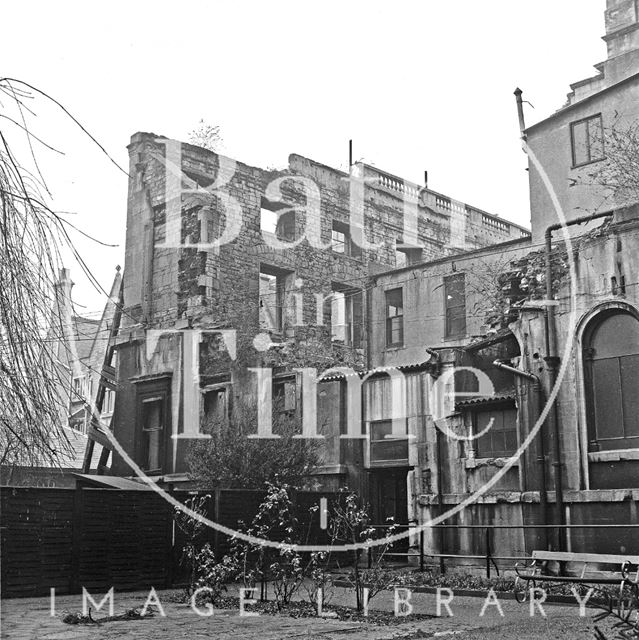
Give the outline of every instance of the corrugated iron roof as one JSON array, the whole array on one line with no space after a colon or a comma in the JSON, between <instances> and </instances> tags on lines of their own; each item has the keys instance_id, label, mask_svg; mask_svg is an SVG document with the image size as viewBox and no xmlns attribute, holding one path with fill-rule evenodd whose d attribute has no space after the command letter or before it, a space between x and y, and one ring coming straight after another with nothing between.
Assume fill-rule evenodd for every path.
<instances>
[{"instance_id":1,"label":"corrugated iron roof","mask_svg":"<svg viewBox=\"0 0 639 640\"><path fill-rule=\"evenodd\" d=\"M455 403L455 407L462 407L489 404L494 404L502 402L512 401L514 402L516 397L514 393L509 393L505 394L497 394L490 396L473 397L466 400L462 400Z\"/></svg>"}]
</instances>

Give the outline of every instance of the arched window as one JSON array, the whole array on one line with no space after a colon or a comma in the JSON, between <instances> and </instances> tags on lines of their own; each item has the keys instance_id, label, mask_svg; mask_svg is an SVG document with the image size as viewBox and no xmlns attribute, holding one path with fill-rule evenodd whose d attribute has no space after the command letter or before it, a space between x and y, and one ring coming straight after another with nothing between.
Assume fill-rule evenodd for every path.
<instances>
[{"instance_id":1,"label":"arched window","mask_svg":"<svg viewBox=\"0 0 639 640\"><path fill-rule=\"evenodd\" d=\"M589 451L628 449L639 447L639 319L629 311L613 310L599 315L591 321L584 335L583 350L589 447Z\"/></svg>"}]
</instances>

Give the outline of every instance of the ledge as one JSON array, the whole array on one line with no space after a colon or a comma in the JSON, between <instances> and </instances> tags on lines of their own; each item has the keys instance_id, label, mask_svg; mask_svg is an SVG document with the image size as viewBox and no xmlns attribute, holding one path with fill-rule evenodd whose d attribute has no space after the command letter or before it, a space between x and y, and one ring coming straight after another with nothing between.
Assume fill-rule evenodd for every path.
<instances>
[{"instance_id":1,"label":"ledge","mask_svg":"<svg viewBox=\"0 0 639 640\"><path fill-rule=\"evenodd\" d=\"M512 463L513 458L464 458L464 464L466 469L473 469L487 466L492 467L503 468L506 464L511 463L511 466L515 467L519 467L519 459L517 456Z\"/></svg>"},{"instance_id":2,"label":"ledge","mask_svg":"<svg viewBox=\"0 0 639 640\"><path fill-rule=\"evenodd\" d=\"M570 490L564 491L564 502L568 504L575 503L602 503L632 501L639 501L639 488L629 488L625 489ZM474 503L481 504L512 503L510 504L540 503L539 491L528 491L524 492L514 491L502 491L480 496ZM442 504L451 505L458 504L469 497L469 494L444 494ZM419 494L418 500L421 506L439 505L438 495L434 494ZM548 491L547 498L550 504L556 501L555 491Z\"/></svg>"},{"instance_id":3,"label":"ledge","mask_svg":"<svg viewBox=\"0 0 639 640\"><path fill-rule=\"evenodd\" d=\"M346 474L347 472L346 466L341 464L336 465L326 465L312 469L310 475L337 475Z\"/></svg>"},{"instance_id":4,"label":"ledge","mask_svg":"<svg viewBox=\"0 0 639 640\"><path fill-rule=\"evenodd\" d=\"M591 462L607 462L629 460L639 460L639 448L630 449L610 450L595 452L588 452L588 460Z\"/></svg>"}]
</instances>

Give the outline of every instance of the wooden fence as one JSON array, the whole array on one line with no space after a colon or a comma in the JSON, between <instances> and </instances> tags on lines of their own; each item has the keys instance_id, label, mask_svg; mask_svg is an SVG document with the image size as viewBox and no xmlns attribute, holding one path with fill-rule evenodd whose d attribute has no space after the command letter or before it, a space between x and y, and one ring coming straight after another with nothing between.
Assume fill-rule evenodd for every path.
<instances>
[{"instance_id":1,"label":"wooden fence","mask_svg":"<svg viewBox=\"0 0 639 640\"><path fill-rule=\"evenodd\" d=\"M2 597L48 595L53 587L58 594L81 592L83 586L92 592L104 592L113 587L118 591L171 587L183 580L179 562L184 541L173 520L173 508L155 492L96 488L61 489L12 487L0 487L1 525L1 576ZM240 521L250 524L265 494L259 491L219 490L211 493L207 514L212 520L236 530ZM309 542L326 543L325 532L319 528L319 513L309 514L309 507L319 503L320 498L335 495L310 492L298 492L294 497L300 519L307 524L311 533ZM221 556L229 550L229 538L214 530L206 529L200 542L210 542ZM173 495L183 503L190 495L179 491Z\"/></svg>"}]
</instances>

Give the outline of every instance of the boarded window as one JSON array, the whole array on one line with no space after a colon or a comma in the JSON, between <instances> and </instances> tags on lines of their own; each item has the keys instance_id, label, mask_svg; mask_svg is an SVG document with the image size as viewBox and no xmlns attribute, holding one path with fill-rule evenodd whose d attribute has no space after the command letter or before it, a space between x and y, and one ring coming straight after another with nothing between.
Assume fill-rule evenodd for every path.
<instances>
[{"instance_id":1,"label":"boarded window","mask_svg":"<svg viewBox=\"0 0 639 640\"><path fill-rule=\"evenodd\" d=\"M404 341L403 298L403 291L400 287L392 290L386 291L385 295L386 301L386 345L389 347L402 346Z\"/></svg>"},{"instance_id":2,"label":"boarded window","mask_svg":"<svg viewBox=\"0 0 639 640\"><path fill-rule=\"evenodd\" d=\"M586 396L588 419L590 448L594 450L603 449L619 449L639 447L639 396L638 392L639 368L639 320L629 312L621 311L603 315L594 322L585 333L584 348L585 379L587 389Z\"/></svg>"},{"instance_id":3,"label":"boarded window","mask_svg":"<svg viewBox=\"0 0 639 640\"><path fill-rule=\"evenodd\" d=\"M600 160L604 158L604 147L602 117L600 113L596 115L576 122L571 124L571 134L572 156L573 166L579 166Z\"/></svg>"},{"instance_id":4,"label":"boarded window","mask_svg":"<svg viewBox=\"0 0 639 640\"><path fill-rule=\"evenodd\" d=\"M445 320L445 336L449 338L464 337L466 332L466 309L465 286L465 274L455 274L444 278Z\"/></svg>"}]
</instances>

